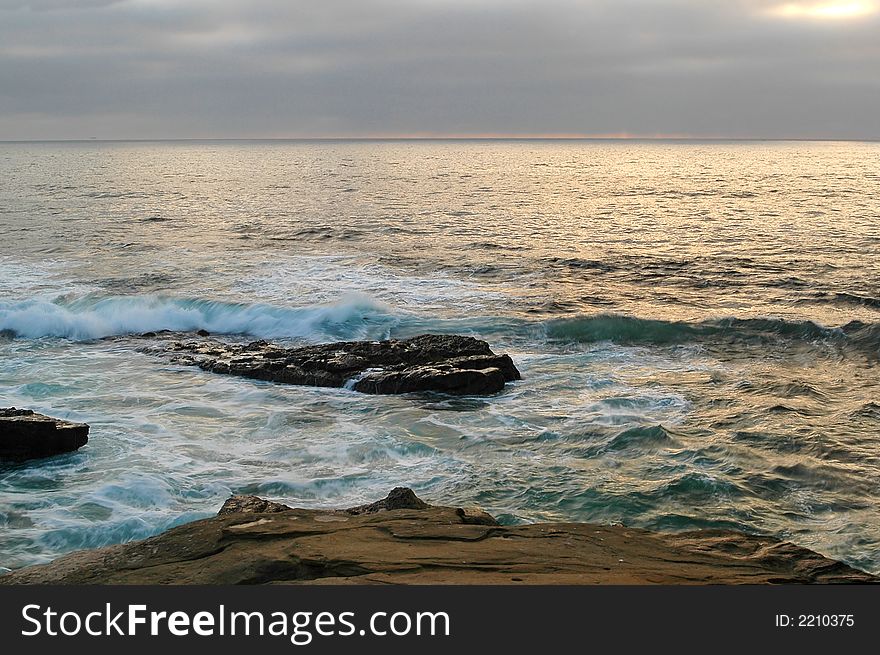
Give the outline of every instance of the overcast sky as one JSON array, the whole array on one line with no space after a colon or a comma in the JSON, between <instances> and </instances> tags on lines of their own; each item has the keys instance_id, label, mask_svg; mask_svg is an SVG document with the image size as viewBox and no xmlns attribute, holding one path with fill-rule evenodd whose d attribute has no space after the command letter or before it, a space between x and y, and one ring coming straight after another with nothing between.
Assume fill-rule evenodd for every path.
<instances>
[{"instance_id":1,"label":"overcast sky","mask_svg":"<svg viewBox=\"0 0 880 655\"><path fill-rule=\"evenodd\" d=\"M338 136L587 135L825 138L880 138L880 2L747 0L0 0L0 139L111 138L221 138Z\"/></svg>"}]
</instances>

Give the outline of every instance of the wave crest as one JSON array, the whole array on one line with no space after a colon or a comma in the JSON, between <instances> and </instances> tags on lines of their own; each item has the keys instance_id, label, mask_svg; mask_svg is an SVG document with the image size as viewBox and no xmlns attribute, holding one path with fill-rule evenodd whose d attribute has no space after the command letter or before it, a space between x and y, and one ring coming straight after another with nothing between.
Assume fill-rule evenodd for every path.
<instances>
[{"instance_id":1,"label":"wave crest","mask_svg":"<svg viewBox=\"0 0 880 655\"><path fill-rule=\"evenodd\" d=\"M111 336L166 330L177 331L194 331L202 329L218 334L240 334L268 338L305 338L321 340L382 337L398 322L387 307L367 298L355 296L345 298L337 303L288 308L262 304L233 303L200 299L185 299L148 295L103 297L87 296L72 300L28 300L11 303L0 303L0 332L6 331L25 338L57 337L78 340L91 340Z\"/></svg>"},{"instance_id":2,"label":"wave crest","mask_svg":"<svg viewBox=\"0 0 880 655\"><path fill-rule=\"evenodd\" d=\"M770 318L729 318L691 323L682 321L668 321L611 314L596 315L552 320L546 323L548 337L552 339L582 342L611 341L624 344L642 344L657 345L681 343L709 337L730 337L740 339L776 337L811 340L842 337L845 333L839 328L828 328L809 321L792 321Z\"/></svg>"}]
</instances>

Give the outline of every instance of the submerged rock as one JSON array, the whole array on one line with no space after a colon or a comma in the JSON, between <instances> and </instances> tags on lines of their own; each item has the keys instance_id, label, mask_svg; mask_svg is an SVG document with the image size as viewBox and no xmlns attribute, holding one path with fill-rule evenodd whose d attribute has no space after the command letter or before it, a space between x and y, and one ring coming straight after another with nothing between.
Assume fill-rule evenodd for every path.
<instances>
[{"instance_id":1,"label":"submerged rock","mask_svg":"<svg viewBox=\"0 0 880 655\"><path fill-rule=\"evenodd\" d=\"M432 506L419 499L409 488L398 488L381 501L346 510L303 510L249 496L232 497L216 517L186 524L147 540L66 555L48 564L28 567L0 577L0 584L266 584L271 583L402 584L715 584L879 582L875 577L801 547L771 538L717 530L665 534L630 528L576 523L553 523L501 526L482 510Z\"/></svg>"},{"instance_id":2,"label":"submerged rock","mask_svg":"<svg viewBox=\"0 0 880 655\"><path fill-rule=\"evenodd\" d=\"M89 425L74 423L46 416L27 409L13 408L0 408L0 460L20 461L45 457L77 450L88 442Z\"/></svg>"},{"instance_id":3,"label":"submerged rock","mask_svg":"<svg viewBox=\"0 0 880 655\"><path fill-rule=\"evenodd\" d=\"M489 395L502 390L507 382L520 379L520 374L509 355L496 355L485 341L470 337L453 335L424 335L413 338L398 340L341 342L298 348L283 348L261 340L243 346L210 341L177 342L170 346L175 362L199 367L207 371L288 384L331 387L345 387L368 394L394 394L431 391L459 395Z\"/></svg>"}]
</instances>

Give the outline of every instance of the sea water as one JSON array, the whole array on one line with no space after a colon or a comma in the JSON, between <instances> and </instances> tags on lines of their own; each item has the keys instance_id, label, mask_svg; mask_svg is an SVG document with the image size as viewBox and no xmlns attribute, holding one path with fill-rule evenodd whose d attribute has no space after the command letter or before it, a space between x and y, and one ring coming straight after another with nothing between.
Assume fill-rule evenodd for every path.
<instances>
[{"instance_id":1,"label":"sea water","mask_svg":"<svg viewBox=\"0 0 880 655\"><path fill-rule=\"evenodd\" d=\"M11 569L52 559L67 551L130 541L215 513L228 495L245 492L303 507L344 507L378 499L402 484L432 503L480 505L503 521L593 521L667 530L726 528L773 535L880 573L880 143L552 141L261 142L0 143L0 406L17 406L91 424L90 442L81 451L41 461L0 465L0 566ZM524 378L493 397L367 396L346 390L287 386L211 374L144 353L135 333L162 330L205 330L231 340L270 339L289 345L443 332L474 335L513 357Z\"/></svg>"}]
</instances>

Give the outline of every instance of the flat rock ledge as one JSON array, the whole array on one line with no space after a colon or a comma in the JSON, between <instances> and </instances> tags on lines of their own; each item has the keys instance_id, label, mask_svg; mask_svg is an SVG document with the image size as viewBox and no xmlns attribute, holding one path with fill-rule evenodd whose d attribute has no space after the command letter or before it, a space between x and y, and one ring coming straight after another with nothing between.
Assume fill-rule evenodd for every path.
<instances>
[{"instance_id":1,"label":"flat rock ledge","mask_svg":"<svg viewBox=\"0 0 880 655\"><path fill-rule=\"evenodd\" d=\"M89 425L70 422L39 414L31 410L12 408L0 408L0 461L12 461L17 462L32 459L48 457L77 450L88 442Z\"/></svg>"},{"instance_id":2,"label":"flat rock ledge","mask_svg":"<svg viewBox=\"0 0 880 655\"><path fill-rule=\"evenodd\" d=\"M175 363L196 366L207 371L281 383L325 387L343 387L367 394L395 394L430 391L458 395L490 395L501 391L507 382L521 379L520 374L509 355L496 355L485 341L466 336L429 334L400 340L339 342L299 348L285 348L263 341L242 345L228 344L214 340L180 341L170 344L165 352L170 352Z\"/></svg>"},{"instance_id":3,"label":"flat rock ledge","mask_svg":"<svg viewBox=\"0 0 880 655\"><path fill-rule=\"evenodd\" d=\"M428 505L407 488L398 488L379 502L345 510L304 510L250 496L237 496L228 500L217 517L186 524L144 541L69 554L50 563L21 569L0 577L1 584L601 584L877 583L877 578L803 548L770 538L716 530L666 534L631 528L574 523L554 523L502 526L482 510Z\"/></svg>"}]
</instances>

